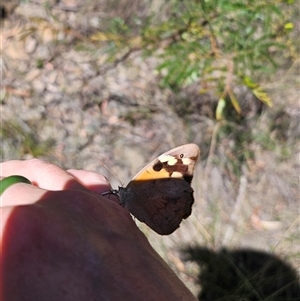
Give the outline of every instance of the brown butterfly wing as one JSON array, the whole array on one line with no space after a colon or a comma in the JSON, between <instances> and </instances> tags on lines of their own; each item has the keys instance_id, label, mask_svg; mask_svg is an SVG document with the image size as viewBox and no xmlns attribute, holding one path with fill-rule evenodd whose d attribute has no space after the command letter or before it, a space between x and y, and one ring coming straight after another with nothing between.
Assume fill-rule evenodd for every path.
<instances>
[{"instance_id":1,"label":"brown butterfly wing","mask_svg":"<svg viewBox=\"0 0 300 301\"><path fill-rule=\"evenodd\" d=\"M193 190L190 185L193 177L194 170L200 151L198 146L194 144L187 144L175 148L159 156L140 171L126 187L119 189L120 202L122 206L126 208L139 220L145 223L156 232L162 235L168 235L178 228L182 220L191 214L191 208L194 201L193 194Z\"/></svg>"},{"instance_id":2,"label":"brown butterfly wing","mask_svg":"<svg viewBox=\"0 0 300 301\"><path fill-rule=\"evenodd\" d=\"M147 224L152 229L159 234L164 235L170 234L178 228L182 220L188 217L191 213L191 208L194 201L193 194L193 190L189 184L189 183L182 179L174 178L166 178L166 179L139 181L133 181L125 188L120 188L119 192L120 196L121 204L139 220Z\"/></svg>"}]
</instances>

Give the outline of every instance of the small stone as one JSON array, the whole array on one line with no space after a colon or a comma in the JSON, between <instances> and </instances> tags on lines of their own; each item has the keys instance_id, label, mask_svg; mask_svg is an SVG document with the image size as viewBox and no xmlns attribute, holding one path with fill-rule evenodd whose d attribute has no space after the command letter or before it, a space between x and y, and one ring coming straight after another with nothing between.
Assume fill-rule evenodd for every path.
<instances>
[{"instance_id":1,"label":"small stone","mask_svg":"<svg viewBox=\"0 0 300 301\"><path fill-rule=\"evenodd\" d=\"M57 86L53 84L49 84L51 83L47 84L47 88L46 86L48 92L54 93L58 93L60 90L61 89Z\"/></svg>"},{"instance_id":2,"label":"small stone","mask_svg":"<svg viewBox=\"0 0 300 301\"><path fill-rule=\"evenodd\" d=\"M95 28L99 28L100 26L99 18L97 17L92 17L89 21L90 25Z\"/></svg>"},{"instance_id":3,"label":"small stone","mask_svg":"<svg viewBox=\"0 0 300 301\"><path fill-rule=\"evenodd\" d=\"M36 53L36 57L42 60L48 60L51 55L48 47L44 45L39 45L37 48Z\"/></svg>"},{"instance_id":4,"label":"small stone","mask_svg":"<svg viewBox=\"0 0 300 301\"><path fill-rule=\"evenodd\" d=\"M45 28L43 31L42 35L43 41L46 44L52 42L56 39L56 36L54 30L51 28Z\"/></svg>"},{"instance_id":5,"label":"small stone","mask_svg":"<svg viewBox=\"0 0 300 301\"><path fill-rule=\"evenodd\" d=\"M31 82L35 79L40 76L41 72L41 70L39 69L33 69L31 70L27 73L27 74L25 78L26 81Z\"/></svg>"},{"instance_id":6,"label":"small stone","mask_svg":"<svg viewBox=\"0 0 300 301\"><path fill-rule=\"evenodd\" d=\"M44 82L38 79L34 80L32 83L33 87L36 92L42 92L44 91L46 86Z\"/></svg>"},{"instance_id":7,"label":"small stone","mask_svg":"<svg viewBox=\"0 0 300 301\"><path fill-rule=\"evenodd\" d=\"M55 70L53 71L52 72L48 74L47 79L48 83L53 84L56 82L57 76L57 71Z\"/></svg>"},{"instance_id":8,"label":"small stone","mask_svg":"<svg viewBox=\"0 0 300 301\"><path fill-rule=\"evenodd\" d=\"M26 40L25 45L25 52L29 54L33 53L35 50L37 46L37 40L32 37L28 37Z\"/></svg>"},{"instance_id":9,"label":"small stone","mask_svg":"<svg viewBox=\"0 0 300 301\"><path fill-rule=\"evenodd\" d=\"M57 34L56 39L59 41L64 41L66 39L66 35L63 31L59 31Z\"/></svg>"},{"instance_id":10,"label":"small stone","mask_svg":"<svg viewBox=\"0 0 300 301\"><path fill-rule=\"evenodd\" d=\"M4 50L3 52L12 59L16 61L25 60L29 60L29 56L23 51L22 51L24 48L24 43L23 41L19 41L15 39L11 41Z\"/></svg>"}]
</instances>

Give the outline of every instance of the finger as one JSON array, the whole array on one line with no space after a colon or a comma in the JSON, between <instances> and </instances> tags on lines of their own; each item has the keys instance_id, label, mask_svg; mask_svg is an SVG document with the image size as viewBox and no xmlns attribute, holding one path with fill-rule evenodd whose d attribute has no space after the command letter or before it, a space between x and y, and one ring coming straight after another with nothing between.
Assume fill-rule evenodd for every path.
<instances>
[{"instance_id":1,"label":"finger","mask_svg":"<svg viewBox=\"0 0 300 301\"><path fill-rule=\"evenodd\" d=\"M31 181L35 185L41 188L49 190L76 189L86 190L86 188L76 181L72 175L59 167L53 164L36 159L22 161L20 160L14 160L6 162L0 164L0 175L3 177L7 177L13 175L20 175L25 177Z\"/></svg>"},{"instance_id":2,"label":"finger","mask_svg":"<svg viewBox=\"0 0 300 301\"><path fill-rule=\"evenodd\" d=\"M90 190L95 192L101 194L104 192L110 191L111 189L110 183L104 175L93 172L82 170L70 169L66 171L70 174L79 182L84 186Z\"/></svg>"},{"instance_id":3,"label":"finger","mask_svg":"<svg viewBox=\"0 0 300 301\"><path fill-rule=\"evenodd\" d=\"M13 175L15 176L10 176L5 178L1 178L0 181L0 195L10 186L17 183L23 183L32 184L28 179L22 176L17 176Z\"/></svg>"},{"instance_id":4,"label":"finger","mask_svg":"<svg viewBox=\"0 0 300 301\"><path fill-rule=\"evenodd\" d=\"M0 208L0 243L1 245L3 234L3 232L8 219L13 209L13 207L7 207L5 208Z\"/></svg>"},{"instance_id":5,"label":"finger","mask_svg":"<svg viewBox=\"0 0 300 301\"><path fill-rule=\"evenodd\" d=\"M40 188L29 184L23 183L15 183L7 188L2 194L0 198L0 207L4 207L22 205L26 205L34 203L41 199L42 197L46 192L46 190Z\"/></svg>"},{"instance_id":6,"label":"finger","mask_svg":"<svg viewBox=\"0 0 300 301\"><path fill-rule=\"evenodd\" d=\"M118 197L114 194L109 182L105 176L94 172L92 172L81 170L80 170L71 169L66 172L69 172L78 181L83 185L90 190L102 195L107 198L115 202L119 203L119 201Z\"/></svg>"}]
</instances>

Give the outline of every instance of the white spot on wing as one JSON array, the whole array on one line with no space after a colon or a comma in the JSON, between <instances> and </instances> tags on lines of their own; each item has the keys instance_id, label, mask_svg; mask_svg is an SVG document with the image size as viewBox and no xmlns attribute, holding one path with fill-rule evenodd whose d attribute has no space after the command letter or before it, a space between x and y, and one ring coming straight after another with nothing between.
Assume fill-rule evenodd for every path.
<instances>
[{"instance_id":1,"label":"white spot on wing","mask_svg":"<svg viewBox=\"0 0 300 301\"><path fill-rule=\"evenodd\" d=\"M162 155L158 157L158 160L163 163L166 162L168 163L168 165L172 166L176 164L177 163L177 159L175 157L168 155Z\"/></svg>"},{"instance_id":2,"label":"white spot on wing","mask_svg":"<svg viewBox=\"0 0 300 301\"><path fill-rule=\"evenodd\" d=\"M182 158L182 161L184 165L190 165L191 164L193 160L192 160L189 158Z\"/></svg>"},{"instance_id":3,"label":"white spot on wing","mask_svg":"<svg viewBox=\"0 0 300 301\"><path fill-rule=\"evenodd\" d=\"M172 159L174 159L174 157L169 155L165 155L163 154L158 157L159 161L164 162L166 162Z\"/></svg>"},{"instance_id":4,"label":"white spot on wing","mask_svg":"<svg viewBox=\"0 0 300 301\"><path fill-rule=\"evenodd\" d=\"M179 172L173 172L171 176L173 178L182 178L183 176L183 174Z\"/></svg>"}]
</instances>

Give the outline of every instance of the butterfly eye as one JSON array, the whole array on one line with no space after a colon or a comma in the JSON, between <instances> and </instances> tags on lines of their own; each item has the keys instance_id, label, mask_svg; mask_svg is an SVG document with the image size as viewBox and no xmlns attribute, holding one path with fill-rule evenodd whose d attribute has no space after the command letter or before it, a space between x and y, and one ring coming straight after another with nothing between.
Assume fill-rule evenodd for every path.
<instances>
[{"instance_id":1,"label":"butterfly eye","mask_svg":"<svg viewBox=\"0 0 300 301\"><path fill-rule=\"evenodd\" d=\"M180 154L180 156L178 157L183 158L184 156L184 154Z\"/></svg>"}]
</instances>

